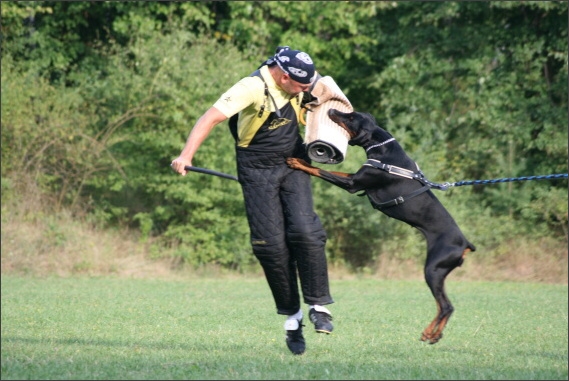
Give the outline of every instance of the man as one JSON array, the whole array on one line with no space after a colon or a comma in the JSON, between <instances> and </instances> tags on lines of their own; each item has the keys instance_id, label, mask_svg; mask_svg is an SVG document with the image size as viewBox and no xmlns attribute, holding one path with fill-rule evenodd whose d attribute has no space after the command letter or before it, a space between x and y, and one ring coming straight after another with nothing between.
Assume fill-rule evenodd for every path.
<instances>
[{"instance_id":1,"label":"man","mask_svg":"<svg viewBox=\"0 0 569 381\"><path fill-rule=\"evenodd\" d=\"M274 56L262 63L258 70L238 82L219 98L215 104L200 117L194 126L179 157L172 161L172 168L182 175L186 175L185 166L191 166L193 157L214 126L230 118L229 125L236 142L236 154L238 178L242 188L253 253L260 262L273 296L278 314L287 315L285 325L287 346L292 353L300 355L305 352L305 341L302 330L303 320L297 277L300 281L304 303L309 305L309 317L317 332L330 334L333 329L331 312L323 305L334 303L330 293L325 248L326 234L314 209L309 175L289 168L285 161L287 157L298 157L310 162L298 126L304 93L309 91L319 77L308 53L279 46Z\"/></svg>"}]
</instances>

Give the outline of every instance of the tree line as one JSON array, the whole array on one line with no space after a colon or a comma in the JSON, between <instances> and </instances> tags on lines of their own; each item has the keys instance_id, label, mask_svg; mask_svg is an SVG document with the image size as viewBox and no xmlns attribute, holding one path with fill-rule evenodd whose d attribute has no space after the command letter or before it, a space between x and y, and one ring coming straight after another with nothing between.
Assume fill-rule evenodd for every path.
<instances>
[{"instance_id":1,"label":"tree line","mask_svg":"<svg viewBox=\"0 0 569 381\"><path fill-rule=\"evenodd\" d=\"M566 1L461 2L271 1L106 2L8 1L2 3L2 138L2 204L34 191L46 200L45 208L54 214L64 209L101 228L128 227L150 243L155 256L173 255L194 266L213 262L236 270L253 262L240 188L235 181L194 173L182 178L171 171L168 164L178 155L194 122L230 85L251 72L281 44L309 52L321 74L333 76L356 110L373 113L379 124L394 135L432 182L447 182L567 173L567 108L567 33L568 9ZM480 251L499 253L511 240L547 237L567 241L567 180L538 180L456 188L436 193ZM328 234L329 260L359 270L387 253L403 259L423 257L424 242L407 226L374 211L365 198L352 195L316 179L312 182L316 206ZM200 149L192 164L232 174L236 173L232 138L226 126L218 126ZM348 149L345 161L327 169L354 173L365 159L356 146Z\"/></svg>"}]
</instances>

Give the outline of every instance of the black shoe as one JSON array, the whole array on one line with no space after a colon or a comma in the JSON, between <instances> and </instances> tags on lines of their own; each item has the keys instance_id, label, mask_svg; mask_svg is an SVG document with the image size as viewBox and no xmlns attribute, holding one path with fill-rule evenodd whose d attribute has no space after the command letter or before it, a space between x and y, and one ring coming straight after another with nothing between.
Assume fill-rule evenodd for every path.
<instances>
[{"instance_id":1,"label":"black shoe","mask_svg":"<svg viewBox=\"0 0 569 381\"><path fill-rule=\"evenodd\" d=\"M310 321L314 324L316 332L329 334L333 331L333 326L331 322L332 316L326 312L322 312L316 311L313 307L309 312Z\"/></svg>"},{"instance_id":2,"label":"black shoe","mask_svg":"<svg viewBox=\"0 0 569 381\"><path fill-rule=\"evenodd\" d=\"M286 330L286 343L289 349L292 353L296 355L300 355L304 353L306 348L305 341L302 331L303 323L302 325L302 319L298 321L298 329L294 330Z\"/></svg>"}]
</instances>

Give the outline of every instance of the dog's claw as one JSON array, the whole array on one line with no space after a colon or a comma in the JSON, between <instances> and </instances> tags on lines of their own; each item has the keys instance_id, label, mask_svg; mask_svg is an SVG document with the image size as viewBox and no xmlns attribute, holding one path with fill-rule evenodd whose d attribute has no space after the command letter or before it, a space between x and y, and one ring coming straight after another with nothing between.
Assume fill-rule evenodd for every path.
<instances>
[{"instance_id":1,"label":"dog's claw","mask_svg":"<svg viewBox=\"0 0 569 381\"><path fill-rule=\"evenodd\" d=\"M286 162L289 167L293 169L302 169L307 167L308 165L308 163L307 163L301 159L297 158L290 157L286 159Z\"/></svg>"},{"instance_id":2,"label":"dog's claw","mask_svg":"<svg viewBox=\"0 0 569 381\"><path fill-rule=\"evenodd\" d=\"M289 167L293 169L298 169L298 163L296 159L297 158L290 158L290 157L286 159L286 162Z\"/></svg>"},{"instance_id":3,"label":"dog's claw","mask_svg":"<svg viewBox=\"0 0 569 381\"><path fill-rule=\"evenodd\" d=\"M438 334L440 335L433 336L422 333L421 338L420 340L432 345L438 343L442 337L442 333Z\"/></svg>"}]
</instances>

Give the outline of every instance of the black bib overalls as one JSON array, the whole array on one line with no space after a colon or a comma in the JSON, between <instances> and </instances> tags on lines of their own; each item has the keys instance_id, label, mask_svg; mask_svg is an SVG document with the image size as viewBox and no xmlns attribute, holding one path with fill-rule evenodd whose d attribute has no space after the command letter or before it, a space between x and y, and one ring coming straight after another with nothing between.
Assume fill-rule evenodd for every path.
<instances>
[{"instance_id":1,"label":"black bib overalls","mask_svg":"<svg viewBox=\"0 0 569 381\"><path fill-rule=\"evenodd\" d=\"M277 313L287 315L295 314L300 308L300 299L297 280L298 271L304 303L324 305L334 303L330 295L325 252L326 235L319 218L314 210L310 176L304 172L289 168L285 161L287 157L298 157L310 162L298 128L297 113L291 103L298 100L294 98L277 112L271 112L247 147L236 146L237 172L243 193L253 252L262 267L276 303ZM235 138L238 121L236 117L230 119L230 128ZM277 148L271 149L272 139ZM251 75L261 75L258 71Z\"/></svg>"}]
</instances>

